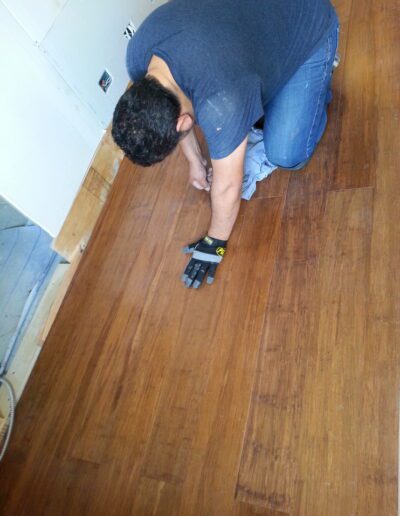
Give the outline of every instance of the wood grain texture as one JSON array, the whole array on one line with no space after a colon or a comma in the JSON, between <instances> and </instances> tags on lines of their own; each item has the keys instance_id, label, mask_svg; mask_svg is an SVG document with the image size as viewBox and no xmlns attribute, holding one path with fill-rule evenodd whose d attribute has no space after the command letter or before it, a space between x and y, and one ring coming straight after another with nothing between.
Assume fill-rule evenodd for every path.
<instances>
[{"instance_id":1,"label":"wood grain texture","mask_svg":"<svg viewBox=\"0 0 400 516\"><path fill-rule=\"evenodd\" d=\"M292 507L295 476L295 451L298 438L298 419L301 413L305 370L309 352L309 344L315 328L315 299L314 295L318 265L319 243L321 236L321 224L325 203L325 195L319 183L323 176L312 181L313 170L311 166L304 175L293 176L290 183L282 222L280 242L266 313L264 336L261 343L252 401L238 480L237 499L288 513Z\"/></svg>"},{"instance_id":2,"label":"wood grain texture","mask_svg":"<svg viewBox=\"0 0 400 516\"><path fill-rule=\"evenodd\" d=\"M368 279L371 235L373 191L369 188L330 193L327 202L317 281L314 295L317 301L316 328L310 348L309 361L306 369L302 408L299 425L300 431L297 456L297 505L293 513L306 514L357 514L355 491L359 476L360 434L363 428L364 415L360 410L363 393L363 377L365 332L368 300ZM313 495L318 490L319 496Z\"/></svg>"},{"instance_id":3,"label":"wood grain texture","mask_svg":"<svg viewBox=\"0 0 400 516\"><path fill-rule=\"evenodd\" d=\"M376 132L377 126L378 109L376 91L376 81L384 81L383 77L378 77L376 71L376 64L379 59L380 51L375 42L375 37L377 25L375 16L375 12L379 8L377 3L366 0L361 2L354 0L348 4L351 6L349 31L346 37L345 46L345 58L342 64L343 69L341 93L341 122L340 141L346 144L339 146L338 163L332 182L333 189L373 186L375 179L376 157L378 149Z\"/></svg>"},{"instance_id":4,"label":"wood grain texture","mask_svg":"<svg viewBox=\"0 0 400 516\"><path fill-rule=\"evenodd\" d=\"M86 247L103 207L119 169L123 158L123 152L117 147L112 138L110 128L105 133L96 151L83 182L78 192L59 234L54 240L52 246L59 254L72 263L76 253L81 248Z\"/></svg>"},{"instance_id":5,"label":"wood grain texture","mask_svg":"<svg viewBox=\"0 0 400 516\"><path fill-rule=\"evenodd\" d=\"M97 184L92 180L96 178L90 173L87 179L90 189L85 186L81 187L70 210L59 234L54 240L52 244L52 248L71 263L77 251L86 247L104 205L104 193L106 189L103 185L104 180L100 180ZM99 195L97 192L97 187L100 185Z\"/></svg>"},{"instance_id":6,"label":"wood grain texture","mask_svg":"<svg viewBox=\"0 0 400 516\"><path fill-rule=\"evenodd\" d=\"M341 21L341 64L334 77L334 94L328 129L305 171L276 173L264 183L253 200L243 203L228 252L212 287L186 291L178 280L187 260L178 249L207 230L209 214L209 196L187 186L187 165L179 151L160 166L142 170L124 162L19 406L15 432L8 455L0 467L0 513L18 515L251 516L349 516L396 516L397 510L399 389L400 385L400 232L397 220L400 212L400 183L396 150L400 136L400 63L399 0L382 4L366 0L336 1Z\"/></svg>"},{"instance_id":7,"label":"wood grain texture","mask_svg":"<svg viewBox=\"0 0 400 516\"><path fill-rule=\"evenodd\" d=\"M110 128L108 128L103 137L92 161L91 166L110 186L113 183L124 156L123 152L114 142L112 137Z\"/></svg>"}]
</instances>

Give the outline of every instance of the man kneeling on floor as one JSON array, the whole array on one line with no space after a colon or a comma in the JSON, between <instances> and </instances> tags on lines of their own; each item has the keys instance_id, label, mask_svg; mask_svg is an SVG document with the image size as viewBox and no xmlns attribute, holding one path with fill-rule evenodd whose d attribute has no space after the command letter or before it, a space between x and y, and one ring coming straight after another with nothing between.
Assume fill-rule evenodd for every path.
<instances>
[{"instance_id":1,"label":"man kneeling on floor","mask_svg":"<svg viewBox=\"0 0 400 516\"><path fill-rule=\"evenodd\" d=\"M173 0L153 11L129 42L127 53L127 69L134 83L120 99L114 113L112 134L116 142L134 163L149 166L161 161L180 145L189 163L190 182L197 188L211 191L211 220L208 234L184 249L192 255L182 277L186 286L198 288L206 277L209 284L213 282L217 266L222 261L239 209L241 196L248 199L254 191L255 181L260 179L260 170L246 170L244 181L244 166L249 133L256 122L264 116L264 128L259 139L262 149L261 173L263 178L275 168L300 169L308 162L325 129L327 121L326 108L331 99L330 83L338 40L338 18L329 0L201 0ZM207 173L206 161L202 156L193 128L197 123L204 132L212 162L212 176Z\"/></svg>"}]
</instances>

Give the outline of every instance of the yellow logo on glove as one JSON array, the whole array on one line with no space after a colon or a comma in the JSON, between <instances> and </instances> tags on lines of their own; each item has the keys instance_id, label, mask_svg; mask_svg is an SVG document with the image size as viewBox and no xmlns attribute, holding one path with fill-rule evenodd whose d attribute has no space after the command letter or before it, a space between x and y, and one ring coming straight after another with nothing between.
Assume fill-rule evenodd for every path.
<instances>
[{"instance_id":1,"label":"yellow logo on glove","mask_svg":"<svg viewBox=\"0 0 400 516\"><path fill-rule=\"evenodd\" d=\"M218 247L216 250L216 254L219 256L223 257L225 253L225 248L221 247Z\"/></svg>"}]
</instances>

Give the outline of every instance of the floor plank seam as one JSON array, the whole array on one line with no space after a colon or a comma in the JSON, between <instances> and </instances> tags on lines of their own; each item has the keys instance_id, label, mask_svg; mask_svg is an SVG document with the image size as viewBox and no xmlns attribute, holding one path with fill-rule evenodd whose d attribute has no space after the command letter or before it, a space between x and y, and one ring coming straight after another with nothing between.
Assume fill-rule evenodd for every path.
<instances>
[{"instance_id":1,"label":"floor plank seam","mask_svg":"<svg viewBox=\"0 0 400 516\"><path fill-rule=\"evenodd\" d=\"M253 201L264 200L282 199L286 196L284 195L278 195L270 196L266 195L262 195L259 197L255 197L253 200Z\"/></svg>"},{"instance_id":2,"label":"floor plank seam","mask_svg":"<svg viewBox=\"0 0 400 516\"><path fill-rule=\"evenodd\" d=\"M349 34L351 34L351 27L353 16L354 4L354 0L351 0L351 4L346 35L346 43L341 56L341 63L338 65L343 67L343 71L340 83L338 89L338 100L335 130L337 135L338 145L338 152L335 153L335 165L327 182L328 184L328 190L330 190L335 181L336 173L339 166L339 148L341 141L340 139L343 120L342 112L344 104L344 97L343 92L346 73L346 59L349 43ZM340 47L340 42L341 32L339 32L339 49ZM342 29L339 25L339 31Z\"/></svg>"},{"instance_id":3,"label":"floor plank seam","mask_svg":"<svg viewBox=\"0 0 400 516\"><path fill-rule=\"evenodd\" d=\"M350 191L355 190L364 190L373 189L375 192L375 185L365 185L363 186L355 187L351 187L345 188L347 187L335 188L329 188L328 193L337 193Z\"/></svg>"}]
</instances>

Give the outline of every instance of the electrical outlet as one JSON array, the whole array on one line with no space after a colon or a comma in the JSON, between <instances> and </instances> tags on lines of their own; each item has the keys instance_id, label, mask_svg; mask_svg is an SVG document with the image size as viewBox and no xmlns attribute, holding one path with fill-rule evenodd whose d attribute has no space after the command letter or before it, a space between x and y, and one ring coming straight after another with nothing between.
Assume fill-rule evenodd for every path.
<instances>
[{"instance_id":1,"label":"electrical outlet","mask_svg":"<svg viewBox=\"0 0 400 516\"><path fill-rule=\"evenodd\" d=\"M113 80L111 74L105 69L98 83L100 87L103 91L105 93L107 93L108 90L111 85Z\"/></svg>"}]
</instances>

